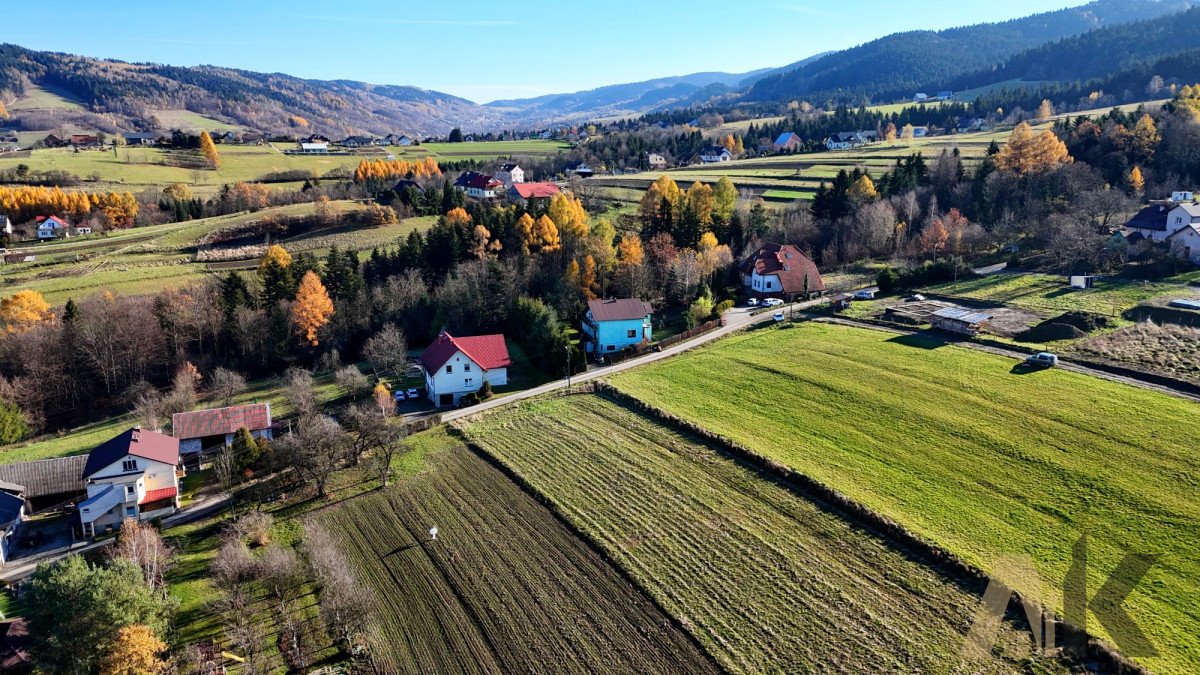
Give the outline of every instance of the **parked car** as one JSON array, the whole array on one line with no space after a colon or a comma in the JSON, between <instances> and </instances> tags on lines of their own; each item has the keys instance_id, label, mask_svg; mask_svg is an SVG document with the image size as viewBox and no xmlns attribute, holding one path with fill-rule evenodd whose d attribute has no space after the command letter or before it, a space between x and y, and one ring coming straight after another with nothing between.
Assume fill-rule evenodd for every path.
<instances>
[{"instance_id":1,"label":"parked car","mask_svg":"<svg viewBox=\"0 0 1200 675\"><path fill-rule=\"evenodd\" d=\"M407 395L408 399L416 399L420 398L420 393L418 389L414 388L409 388L407 391Z\"/></svg>"},{"instance_id":2,"label":"parked car","mask_svg":"<svg viewBox=\"0 0 1200 675\"><path fill-rule=\"evenodd\" d=\"M767 307L771 307L780 306L784 304L784 300L777 298L768 298L763 301L763 305Z\"/></svg>"},{"instance_id":3,"label":"parked car","mask_svg":"<svg viewBox=\"0 0 1200 675\"><path fill-rule=\"evenodd\" d=\"M906 300L911 302L918 301L925 301L927 298L923 295L918 293L914 293L906 297Z\"/></svg>"},{"instance_id":4,"label":"parked car","mask_svg":"<svg viewBox=\"0 0 1200 675\"><path fill-rule=\"evenodd\" d=\"M785 316L782 310L774 313L772 317L775 322L781 322L785 320Z\"/></svg>"},{"instance_id":5,"label":"parked car","mask_svg":"<svg viewBox=\"0 0 1200 675\"><path fill-rule=\"evenodd\" d=\"M1052 367L1057 365L1058 361L1057 355L1047 352L1041 352L1026 357L1025 364L1034 367Z\"/></svg>"},{"instance_id":6,"label":"parked car","mask_svg":"<svg viewBox=\"0 0 1200 675\"><path fill-rule=\"evenodd\" d=\"M871 300L875 298L876 291L868 289L864 289L856 292L853 297L857 300Z\"/></svg>"},{"instance_id":7,"label":"parked car","mask_svg":"<svg viewBox=\"0 0 1200 675\"><path fill-rule=\"evenodd\" d=\"M748 300L747 305L750 307L756 307L760 304L756 298L752 298Z\"/></svg>"}]
</instances>

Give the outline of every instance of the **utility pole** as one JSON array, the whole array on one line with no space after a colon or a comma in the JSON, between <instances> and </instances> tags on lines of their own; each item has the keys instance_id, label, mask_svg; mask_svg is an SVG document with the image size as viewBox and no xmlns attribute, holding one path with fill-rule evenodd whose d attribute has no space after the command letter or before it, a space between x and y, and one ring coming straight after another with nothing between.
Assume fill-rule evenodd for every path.
<instances>
[{"instance_id":1,"label":"utility pole","mask_svg":"<svg viewBox=\"0 0 1200 675\"><path fill-rule=\"evenodd\" d=\"M571 368L571 347L569 344L565 346L566 360L566 375L567 389L569 390L570 386Z\"/></svg>"}]
</instances>

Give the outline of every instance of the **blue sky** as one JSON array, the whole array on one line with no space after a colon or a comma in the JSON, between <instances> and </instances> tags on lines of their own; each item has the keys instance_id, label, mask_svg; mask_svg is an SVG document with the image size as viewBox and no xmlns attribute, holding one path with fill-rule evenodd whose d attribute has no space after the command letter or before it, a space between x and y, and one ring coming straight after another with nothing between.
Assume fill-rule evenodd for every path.
<instances>
[{"instance_id":1,"label":"blue sky","mask_svg":"<svg viewBox=\"0 0 1200 675\"><path fill-rule=\"evenodd\" d=\"M1003 2L948 2L944 0L742 0L695 0L686 3L655 0L609 0L584 3L546 0L429 2L366 0L321 1L203 0L8 0L0 27L0 42L91 56L184 65L211 64L322 79L351 79L384 84L409 84L462 96L478 102L594 88L598 86L708 70L740 72L790 63L815 53L848 47L897 31L940 28L1007 19L1084 3L1080 0L1007 0Z\"/></svg>"}]
</instances>

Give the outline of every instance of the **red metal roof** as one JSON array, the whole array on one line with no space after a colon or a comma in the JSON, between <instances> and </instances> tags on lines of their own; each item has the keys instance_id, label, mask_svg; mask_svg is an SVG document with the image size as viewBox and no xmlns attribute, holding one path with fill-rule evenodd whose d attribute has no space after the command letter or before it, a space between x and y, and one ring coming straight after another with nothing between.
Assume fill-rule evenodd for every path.
<instances>
[{"instance_id":1,"label":"red metal roof","mask_svg":"<svg viewBox=\"0 0 1200 675\"><path fill-rule=\"evenodd\" d=\"M420 360L428 372L439 369L456 353L460 351L483 370L508 367L511 362L503 335L498 334L464 337L455 337L444 331L421 355Z\"/></svg>"},{"instance_id":2,"label":"red metal roof","mask_svg":"<svg viewBox=\"0 0 1200 675\"><path fill-rule=\"evenodd\" d=\"M512 189L523 199L538 198L548 198L561 193L558 187L555 183L545 182L532 182L530 183L518 183L514 184Z\"/></svg>"},{"instance_id":3,"label":"red metal roof","mask_svg":"<svg viewBox=\"0 0 1200 675\"><path fill-rule=\"evenodd\" d=\"M149 503L176 497L177 492L177 488L173 487L168 487L147 491L143 499L139 500L139 505Z\"/></svg>"},{"instance_id":4,"label":"red metal roof","mask_svg":"<svg viewBox=\"0 0 1200 675\"><path fill-rule=\"evenodd\" d=\"M128 455L144 458L172 465L179 464L179 441L171 436L135 427L104 443L92 450L88 457L83 473L85 478L123 458Z\"/></svg>"},{"instance_id":5,"label":"red metal roof","mask_svg":"<svg viewBox=\"0 0 1200 675\"><path fill-rule=\"evenodd\" d=\"M259 403L180 413L172 415L172 435L179 439L189 439L207 436L233 433L244 426L251 431L257 431L269 428L272 424L269 403Z\"/></svg>"}]
</instances>

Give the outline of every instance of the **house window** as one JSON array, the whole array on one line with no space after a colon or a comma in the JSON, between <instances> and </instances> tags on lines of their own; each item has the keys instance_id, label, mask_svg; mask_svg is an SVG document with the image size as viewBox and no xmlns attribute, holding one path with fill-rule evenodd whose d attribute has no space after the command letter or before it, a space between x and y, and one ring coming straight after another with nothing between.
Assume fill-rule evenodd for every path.
<instances>
[{"instance_id":1,"label":"house window","mask_svg":"<svg viewBox=\"0 0 1200 675\"><path fill-rule=\"evenodd\" d=\"M133 471L137 470L137 461L134 459L128 459L122 461L122 471Z\"/></svg>"},{"instance_id":2,"label":"house window","mask_svg":"<svg viewBox=\"0 0 1200 675\"><path fill-rule=\"evenodd\" d=\"M126 507L126 515L131 517L136 516L136 507L131 505Z\"/></svg>"},{"instance_id":3,"label":"house window","mask_svg":"<svg viewBox=\"0 0 1200 675\"><path fill-rule=\"evenodd\" d=\"M637 330L628 330L627 333L627 338L636 338L637 334Z\"/></svg>"},{"instance_id":4,"label":"house window","mask_svg":"<svg viewBox=\"0 0 1200 675\"><path fill-rule=\"evenodd\" d=\"M473 378L464 378L464 386L468 386L468 387L473 385Z\"/></svg>"},{"instance_id":5,"label":"house window","mask_svg":"<svg viewBox=\"0 0 1200 675\"><path fill-rule=\"evenodd\" d=\"M766 281L765 284L765 289L767 290L771 290L772 286L772 282L770 281Z\"/></svg>"},{"instance_id":6,"label":"house window","mask_svg":"<svg viewBox=\"0 0 1200 675\"><path fill-rule=\"evenodd\" d=\"M464 371L469 372L471 371L471 366L468 362L467 364L464 364Z\"/></svg>"},{"instance_id":7,"label":"house window","mask_svg":"<svg viewBox=\"0 0 1200 675\"><path fill-rule=\"evenodd\" d=\"M606 347L606 351L615 351L615 345L607 345Z\"/></svg>"},{"instance_id":8,"label":"house window","mask_svg":"<svg viewBox=\"0 0 1200 675\"><path fill-rule=\"evenodd\" d=\"M136 485L132 484L126 484L126 495L132 495L136 493Z\"/></svg>"},{"instance_id":9,"label":"house window","mask_svg":"<svg viewBox=\"0 0 1200 675\"><path fill-rule=\"evenodd\" d=\"M453 372L452 367L452 365L446 365L445 372L448 374Z\"/></svg>"}]
</instances>

